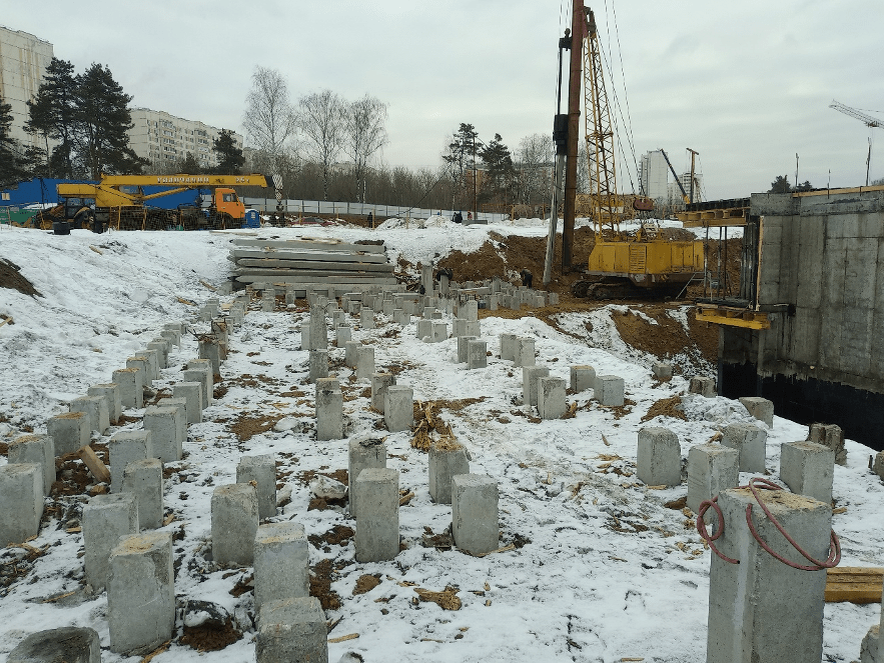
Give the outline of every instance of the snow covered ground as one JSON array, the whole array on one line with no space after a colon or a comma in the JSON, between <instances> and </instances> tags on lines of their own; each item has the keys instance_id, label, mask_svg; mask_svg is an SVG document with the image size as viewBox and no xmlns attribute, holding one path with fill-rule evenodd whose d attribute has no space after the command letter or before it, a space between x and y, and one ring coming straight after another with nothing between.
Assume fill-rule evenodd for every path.
<instances>
[{"instance_id":1,"label":"snow covered ground","mask_svg":"<svg viewBox=\"0 0 884 664\"><path fill-rule=\"evenodd\" d=\"M377 368L398 371L397 383L411 385L417 400L443 402L442 416L472 455L471 470L499 480L501 547L516 546L481 558L423 545L450 524L450 507L433 504L427 490L427 455L411 447L408 431L387 435L388 466L400 471L400 486L415 495L399 512L404 549L392 562L355 564L352 536L310 546L311 565L331 560L331 591L340 597L340 607L325 612L336 625L328 637L359 636L329 645L330 661L616 661L626 657L652 661L704 661L710 557L685 513L663 505L686 495L686 485L664 490L649 489L634 478L637 430L646 424L668 427L678 434L685 458L691 445L705 442L728 423L752 419L738 401L683 395L686 420L663 416L641 422L653 403L687 392L684 376L658 385L649 372L655 358L623 344L609 320L615 305L591 313L560 313L558 331L529 314L519 319L485 317L480 324L491 354L487 368L469 371L456 361L456 340L429 345L416 339L414 324L401 330L379 314L376 330L354 329L354 340L372 340ZM194 332L206 330L187 301L202 304L228 276L229 234L73 231L70 237L4 227L0 231L0 257L15 264L40 293L36 298L0 287L0 315L15 321L0 328L0 442L8 443L24 431L45 432L45 422L93 384L109 382L111 374L170 321L186 321ZM230 339L231 354L222 367L224 392L189 429L185 460L168 466L164 501L176 520L164 527L175 533L176 589L179 600L207 600L227 610L244 634L226 649L202 653L175 641L152 661L255 661L252 593L230 594L251 572L219 570L210 561L210 498L214 487L235 481L235 464L243 454L276 454L280 479L292 493L274 521L301 521L310 537L356 525L342 509L306 510L311 496L305 480L315 471L331 473L347 467L347 441L315 441L312 386L306 383L307 359L296 330L305 310L267 312L252 309ZM64 508L50 515L31 546L46 550L28 573L0 591L0 661L30 632L67 625L91 626L101 634L104 661L138 661L108 651L107 596L83 594L82 535L74 531L85 495L49 499ZM521 402L521 370L498 358L501 333L535 336L538 360L567 381L571 364L586 364L624 378L628 403L623 409L601 408L589 391L567 397L578 405L575 418L540 422ZM260 229L260 236L385 240L391 261L425 262L456 249L469 253L483 244L489 233L543 235L545 222L468 227L430 220L421 227L390 222L374 231L345 226L296 230ZM884 566L880 512L884 485L867 470L870 449L848 440L848 465L835 467L836 529L843 545L842 566ZM828 662L858 659L862 636L879 617L880 605L827 604L824 652ZM339 366L348 436L376 430L380 415L369 410L368 384L355 382L348 367ZM776 482L781 443L804 439L807 427L776 417L768 438L767 467ZM180 368L198 354L194 336L187 334L154 390L181 380ZM456 612L416 599L415 587L439 591L453 586L463 606ZM375 574L381 582L367 593L353 594L358 578ZM0 566L24 558L25 549L0 549ZM243 440L234 432L244 421L267 429ZM342 365L343 349L331 349L331 363ZM121 428L140 428L137 420Z\"/></svg>"}]
</instances>

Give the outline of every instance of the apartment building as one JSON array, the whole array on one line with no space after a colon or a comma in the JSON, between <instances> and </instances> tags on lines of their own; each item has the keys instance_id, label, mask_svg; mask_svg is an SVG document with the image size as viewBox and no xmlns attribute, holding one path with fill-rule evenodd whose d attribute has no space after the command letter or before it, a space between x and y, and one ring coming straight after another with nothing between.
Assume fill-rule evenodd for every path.
<instances>
[{"instance_id":1,"label":"apartment building","mask_svg":"<svg viewBox=\"0 0 884 664\"><path fill-rule=\"evenodd\" d=\"M182 119L165 112L142 108L132 108L131 119L134 126L129 132L129 145L137 155L148 160L158 168L166 168L186 158L187 153L191 153L201 166L211 168L217 166L218 161L212 149L214 140L220 135L221 129L207 125L199 121ZM234 132L233 136L238 148L242 149L243 137Z\"/></svg>"},{"instance_id":2,"label":"apartment building","mask_svg":"<svg viewBox=\"0 0 884 664\"><path fill-rule=\"evenodd\" d=\"M0 98L11 106L12 122L10 133L11 138L16 139L25 146L38 145L39 138L24 132L24 126L29 117L27 102L35 97L53 55L53 45L26 32L16 31L0 26Z\"/></svg>"}]
</instances>

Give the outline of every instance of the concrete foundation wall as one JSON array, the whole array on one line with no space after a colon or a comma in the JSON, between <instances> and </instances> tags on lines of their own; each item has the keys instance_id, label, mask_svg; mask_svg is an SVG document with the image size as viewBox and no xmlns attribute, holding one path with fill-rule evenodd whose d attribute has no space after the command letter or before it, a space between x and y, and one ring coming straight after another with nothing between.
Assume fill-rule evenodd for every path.
<instances>
[{"instance_id":1,"label":"concrete foundation wall","mask_svg":"<svg viewBox=\"0 0 884 664\"><path fill-rule=\"evenodd\" d=\"M884 395L884 345L875 341L884 338L884 188L815 192L811 195L752 194L751 215L761 217L758 304L761 311L768 311L771 329L758 331L721 326L719 389L724 396L746 396L752 394L770 399L777 407L777 414L792 418L794 412L782 412L782 406L798 392L817 391L819 398L806 404L809 409L825 408L833 393L847 388L877 396ZM851 423L843 416L837 419L812 416L798 421L832 421L847 430ZM870 438L857 438L869 445Z\"/></svg>"}]
</instances>

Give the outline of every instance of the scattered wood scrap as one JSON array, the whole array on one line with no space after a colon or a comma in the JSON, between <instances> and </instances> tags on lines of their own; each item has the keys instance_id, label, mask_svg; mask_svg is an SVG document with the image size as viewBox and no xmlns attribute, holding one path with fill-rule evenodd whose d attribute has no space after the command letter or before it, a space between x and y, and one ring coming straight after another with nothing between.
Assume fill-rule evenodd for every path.
<instances>
[{"instance_id":1,"label":"scattered wood scrap","mask_svg":"<svg viewBox=\"0 0 884 664\"><path fill-rule=\"evenodd\" d=\"M448 585L442 592L431 591L423 588L414 588L414 589L421 601L426 601L433 602L440 606L442 609L455 611L460 609L462 604L460 599L457 595L458 589Z\"/></svg>"},{"instance_id":2,"label":"scattered wood scrap","mask_svg":"<svg viewBox=\"0 0 884 664\"><path fill-rule=\"evenodd\" d=\"M882 602L882 584L884 584L884 568L839 567L827 569L827 580L825 588L825 602L850 602L855 604L878 603Z\"/></svg>"},{"instance_id":3,"label":"scattered wood scrap","mask_svg":"<svg viewBox=\"0 0 884 664\"><path fill-rule=\"evenodd\" d=\"M328 643L338 643L359 638L359 633L353 633L342 636L328 639Z\"/></svg>"},{"instance_id":4,"label":"scattered wood scrap","mask_svg":"<svg viewBox=\"0 0 884 664\"><path fill-rule=\"evenodd\" d=\"M78 450L78 455L90 471L95 479L99 482L110 482L111 476L107 467L97 456L90 446L86 445Z\"/></svg>"}]
</instances>

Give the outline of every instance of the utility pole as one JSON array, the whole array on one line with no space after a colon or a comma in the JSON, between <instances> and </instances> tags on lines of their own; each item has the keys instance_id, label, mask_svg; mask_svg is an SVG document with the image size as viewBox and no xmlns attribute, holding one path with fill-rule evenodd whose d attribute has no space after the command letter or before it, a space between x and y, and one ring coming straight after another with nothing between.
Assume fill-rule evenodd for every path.
<instances>
[{"instance_id":1,"label":"utility pole","mask_svg":"<svg viewBox=\"0 0 884 664\"><path fill-rule=\"evenodd\" d=\"M582 75L583 41L585 36L586 15L583 0L574 0L572 20L568 109L568 129L563 218L562 259L562 274L570 271L572 264L572 252L576 207L578 145L580 129L580 110Z\"/></svg>"}]
</instances>

